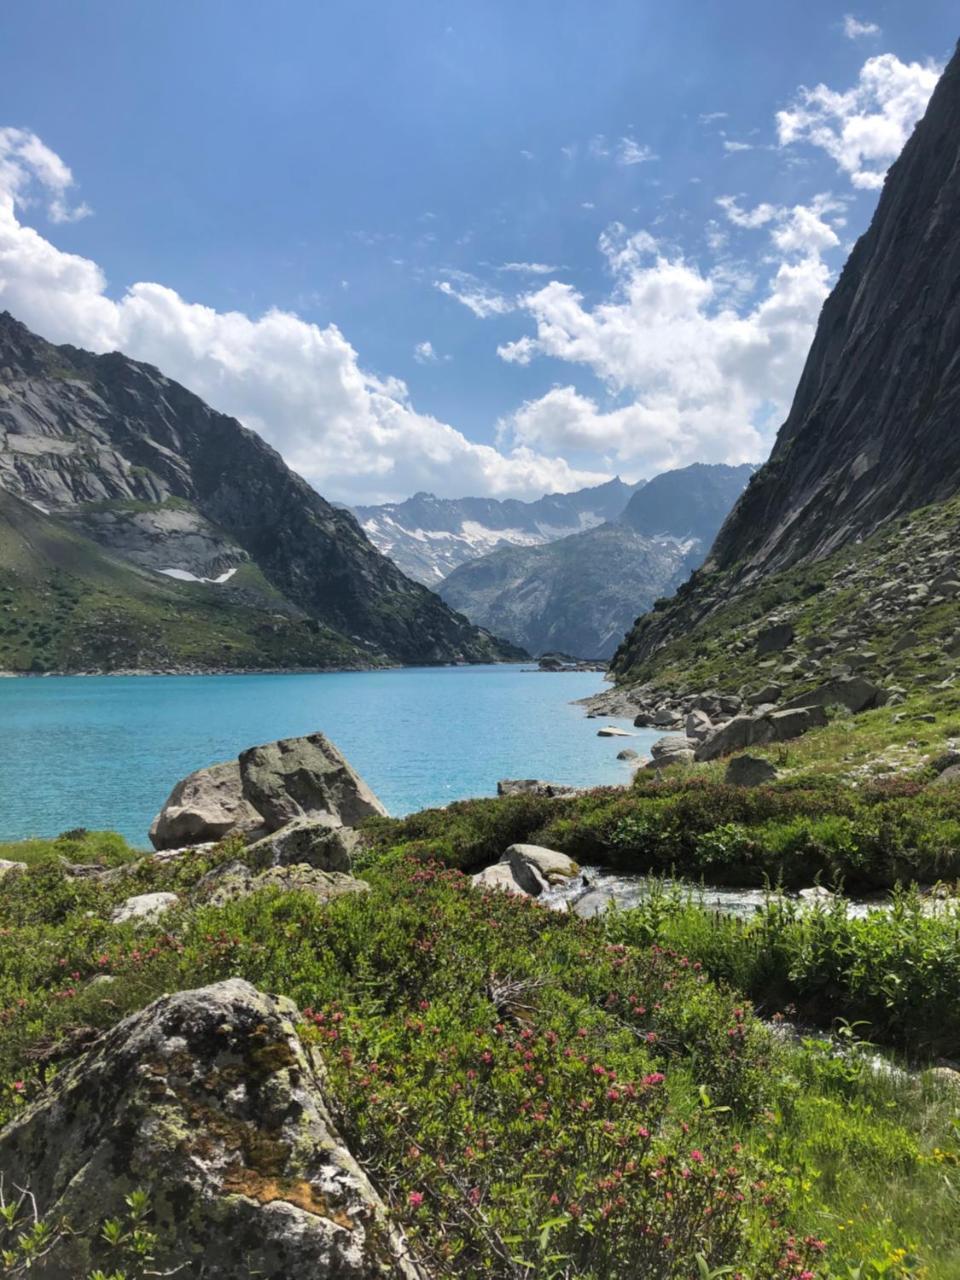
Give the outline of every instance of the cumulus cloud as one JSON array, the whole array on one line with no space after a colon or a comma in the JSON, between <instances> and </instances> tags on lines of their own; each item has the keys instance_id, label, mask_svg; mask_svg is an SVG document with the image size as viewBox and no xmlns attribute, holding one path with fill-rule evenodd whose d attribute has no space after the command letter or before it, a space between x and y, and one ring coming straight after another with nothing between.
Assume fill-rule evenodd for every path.
<instances>
[{"instance_id":1,"label":"cumulus cloud","mask_svg":"<svg viewBox=\"0 0 960 1280\"><path fill-rule=\"evenodd\" d=\"M554 281L520 299L520 307L533 319L536 331L498 348L502 359L523 365L542 355L588 369L607 387L608 407L568 384L527 402L499 423L500 444L605 456L634 474L646 474L698 460L737 462L761 459L790 402L829 283L830 271L821 254L840 243L829 221L844 206L824 195L809 205L787 209L767 204L745 211L729 196L720 203L728 217L740 227L765 230L777 262L757 298L750 272L723 260L708 270L665 250L647 231L630 233L618 223L602 234L598 246L615 278L611 297L591 307L572 286Z\"/></svg>"},{"instance_id":2,"label":"cumulus cloud","mask_svg":"<svg viewBox=\"0 0 960 1280\"><path fill-rule=\"evenodd\" d=\"M424 364L437 363L439 359L438 355L429 339L416 344L414 350L414 358L417 363Z\"/></svg>"},{"instance_id":3,"label":"cumulus cloud","mask_svg":"<svg viewBox=\"0 0 960 1280\"><path fill-rule=\"evenodd\" d=\"M791 106L777 113L778 140L781 147L805 143L823 149L857 189L881 188L887 167L898 155L922 113L943 68L932 61L904 63L891 53L869 58L860 70L856 85L845 91L836 91L821 83L813 88L802 87Z\"/></svg>"},{"instance_id":4,"label":"cumulus cloud","mask_svg":"<svg viewBox=\"0 0 960 1280\"><path fill-rule=\"evenodd\" d=\"M452 426L414 409L406 387L399 379L378 377L363 368L357 353L336 325L319 326L274 309L256 318L192 303L160 283L134 283L116 300L107 295L105 275L92 260L62 251L22 220L41 194L47 202L66 198L73 181L68 167L33 135L21 130L0 131L0 305L53 342L69 342L97 351L119 350L156 365L217 408L238 418L277 447L291 465L326 494L349 501L380 501L428 488L447 497L468 494L533 497L549 490L569 490L605 479L609 473L571 467L563 458L547 457L519 441L508 451L472 442Z\"/></svg>"},{"instance_id":5,"label":"cumulus cloud","mask_svg":"<svg viewBox=\"0 0 960 1280\"><path fill-rule=\"evenodd\" d=\"M732 224L742 229L757 229L771 224L771 238L776 249L782 254L817 254L839 246L840 241L834 228L845 226L845 201L836 199L829 192L815 195L809 205L777 206L763 201L752 209L743 209L735 196L720 196L716 201Z\"/></svg>"},{"instance_id":6,"label":"cumulus cloud","mask_svg":"<svg viewBox=\"0 0 960 1280\"><path fill-rule=\"evenodd\" d=\"M882 33L880 28L876 23L858 20L853 14L845 14L843 21L843 27L844 35L849 39L854 40L866 37L878 36Z\"/></svg>"}]
</instances>

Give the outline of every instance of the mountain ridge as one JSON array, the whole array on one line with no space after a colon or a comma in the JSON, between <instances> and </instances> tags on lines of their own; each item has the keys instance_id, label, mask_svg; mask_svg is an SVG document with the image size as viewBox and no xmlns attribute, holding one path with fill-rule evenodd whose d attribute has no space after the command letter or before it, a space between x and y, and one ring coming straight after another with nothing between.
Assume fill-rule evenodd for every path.
<instances>
[{"instance_id":1,"label":"mountain ridge","mask_svg":"<svg viewBox=\"0 0 960 1280\"><path fill-rule=\"evenodd\" d=\"M151 366L117 353L98 355L67 345L54 347L4 311L0 316L0 489L30 504L43 516L135 568L161 575L177 570L198 581L254 565L263 581L260 608L268 617L278 611L309 620L339 637L336 652L352 648L357 664L483 661L522 656L450 611L436 595L409 579L373 546L352 515L331 505L285 464L279 453L248 428L207 406L201 399ZM315 664L314 644L307 665Z\"/></svg>"},{"instance_id":2,"label":"mountain ridge","mask_svg":"<svg viewBox=\"0 0 960 1280\"><path fill-rule=\"evenodd\" d=\"M696 464L656 476L634 492L620 518L536 547L507 546L461 564L437 588L445 600L482 625L504 635L535 654L556 650L587 659L609 659L636 616L679 585L702 559L716 530L753 470L751 465Z\"/></svg>"},{"instance_id":3,"label":"mountain ridge","mask_svg":"<svg viewBox=\"0 0 960 1280\"><path fill-rule=\"evenodd\" d=\"M399 503L353 507L354 512L370 539L411 577L433 588L459 565L505 546L539 546L619 517L631 496L646 482L627 483L618 476L599 485L564 493L551 493L532 501L469 497L447 500L422 491Z\"/></svg>"}]
</instances>

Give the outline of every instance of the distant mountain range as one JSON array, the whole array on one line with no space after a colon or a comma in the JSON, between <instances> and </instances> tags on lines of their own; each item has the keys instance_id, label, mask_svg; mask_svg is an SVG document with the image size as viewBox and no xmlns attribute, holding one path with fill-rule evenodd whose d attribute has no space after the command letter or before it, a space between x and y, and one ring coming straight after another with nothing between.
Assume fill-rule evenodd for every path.
<instances>
[{"instance_id":1,"label":"distant mountain range","mask_svg":"<svg viewBox=\"0 0 960 1280\"><path fill-rule=\"evenodd\" d=\"M370 542L352 515L324 500L259 437L150 366L117 354L95 355L71 346L52 346L6 313L0 315L0 670L202 669L355 666L486 661L522 656L450 610L437 596L406 576Z\"/></svg>"},{"instance_id":2,"label":"distant mountain range","mask_svg":"<svg viewBox=\"0 0 960 1280\"><path fill-rule=\"evenodd\" d=\"M537 546L508 546L461 564L437 587L442 597L455 609L536 654L556 650L581 658L609 658L637 616L678 587L701 561L720 525L753 473L754 467L696 464L660 475L634 491L618 515L593 528Z\"/></svg>"},{"instance_id":3,"label":"distant mountain range","mask_svg":"<svg viewBox=\"0 0 960 1280\"><path fill-rule=\"evenodd\" d=\"M433 588L462 563L507 546L536 547L619 518L630 498L645 482L629 484L617 477L607 483L566 494L557 493L529 502L483 498L442 499L422 492L400 503L353 507L354 512L372 542L409 576Z\"/></svg>"}]
</instances>

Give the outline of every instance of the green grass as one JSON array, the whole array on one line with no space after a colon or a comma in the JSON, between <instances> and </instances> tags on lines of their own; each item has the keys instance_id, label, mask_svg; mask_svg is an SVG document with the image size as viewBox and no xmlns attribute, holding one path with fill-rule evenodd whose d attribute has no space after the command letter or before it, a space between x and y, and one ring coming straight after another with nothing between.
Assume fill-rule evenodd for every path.
<instances>
[{"instance_id":1,"label":"green grass","mask_svg":"<svg viewBox=\"0 0 960 1280\"><path fill-rule=\"evenodd\" d=\"M903 601L870 614L869 606L888 582L909 582L901 566L905 557L914 564L920 553L952 548L960 518L960 498L916 511L887 525L870 539L845 547L830 557L771 575L755 586L738 591L731 589L737 570L730 570L729 579L701 572L699 593L732 598L701 622L684 620L684 604L692 589L684 588L665 606L675 617L671 640L651 655L643 656L645 636L660 625L657 611L641 619L614 659L614 673L621 683L653 682L660 689L757 688L772 680L785 686L784 698L797 696L827 677L786 671L778 654L758 661L752 639L768 620L789 617L796 630L795 652L804 653L814 637L833 639L837 632L853 631L855 638L839 642L829 661L842 661L848 652L869 650L876 656L863 665L863 673L883 684L927 685L952 675L954 665L950 651L960 627L960 597L909 611ZM898 643L907 630L916 636L916 641L897 653Z\"/></svg>"},{"instance_id":2,"label":"green grass","mask_svg":"<svg viewBox=\"0 0 960 1280\"><path fill-rule=\"evenodd\" d=\"M0 1114L13 1115L41 1091L74 1047L76 1029L106 1027L161 993L236 976L291 997L305 1012L304 1034L323 1054L340 1126L435 1275L570 1277L611 1280L645 1274L684 1280L730 1266L749 1280L802 1276L955 1280L960 1264L956 1234L959 1097L931 1078L878 1073L855 1044L784 1044L758 1020L746 999L688 952L671 948L682 922L675 913L642 937L640 916L585 922L520 899L477 893L459 873L394 855L369 871L372 891L323 906L307 895L267 892L217 909L190 903L191 887L210 866L240 852L229 844L207 856L166 864L142 860L104 883L69 879L49 856L5 884L0 910ZM108 924L110 909L128 894L160 888L180 893L183 907L146 930ZM106 972L114 979L106 988L90 981Z\"/></svg>"},{"instance_id":3,"label":"green grass","mask_svg":"<svg viewBox=\"0 0 960 1280\"><path fill-rule=\"evenodd\" d=\"M598 789L582 796L558 800L527 796L467 801L397 819L374 819L365 824L368 863L392 850L438 859L449 865L471 870L498 859L509 844L523 840L566 851L580 863L602 865L624 873L671 872L696 880L751 886L779 883L790 889L806 887L819 880L829 887L845 886L849 891L883 890L915 882L929 884L960 879L960 785L931 787L929 769L911 778L879 778L854 786L837 777L799 769L779 783L751 789L729 788L722 783L722 766L670 771L662 781L641 772L630 789Z\"/></svg>"},{"instance_id":4,"label":"green grass","mask_svg":"<svg viewBox=\"0 0 960 1280\"><path fill-rule=\"evenodd\" d=\"M0 843L0 859L21 862L33 867L47 863L52 859L62 859L69 863L98 865L112 867L131 862L139 856L120 834L110 831L91 831L80 828L63 833L54 839L34 838Z\"/></svg>"},{"instance_id":5,"label":"green grass","mask_svg":"<svg viewBox=\"0 0 960 1280\"><path fill-rule=\"evenodd\" d=\"M212 590L209 586L174 580L116 561L65 523L37 514L32 507L0 492L0 670L39 674L45 672L179 667L264 669L369 667L383 661L336 632L292 609L254 565L242 565L230 583Z\"/></svg>"}]
</instances>

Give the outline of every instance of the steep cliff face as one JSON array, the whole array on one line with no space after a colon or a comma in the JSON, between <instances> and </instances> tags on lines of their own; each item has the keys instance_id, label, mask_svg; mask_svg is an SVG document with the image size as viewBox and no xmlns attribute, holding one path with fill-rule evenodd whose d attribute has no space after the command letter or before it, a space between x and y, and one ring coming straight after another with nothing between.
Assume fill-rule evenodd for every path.
<instances>
[{"instance_id":1,"label":"steep cliff face","mask_svg":"<svg viewBox=\"0 0 960 1280\"><path fill-rule=\"evenodd\" d=\"M960 50L950 62L909 142L889 173L870 228L858 242L824 308L790 414L781 429L769 461L756 474L720 531L704 567L679 594L677 602L630 637L616 659L621 675L734 595L797 563L820 558L872 532L891 519L928 503L946 500L960 489L960 172Z\"/></svg>"},{"instance_id":2,"label":"steep cliff face","mask_svg":"<svg viewBox=\"0 0 960 1280\"><path fill-rule=\"evenodd\" d=\"M858 242L824 308L791 411L780 432L767 466L758 474L719 535L712 557L721 569L746 559L750 570L780 568L803 557L824 554L856 536L871 532L889 517L953 495L960 484L960 234L960 50L938 84L925 115L889 173L870 227Z\"/></svg>"},{"instance_id":3,"label":"steep cliff face","mask_svg":"<svg viewBox=\"0 0 960 1280\"><path fill-rule=\"evenodd\" d=\"M52 347L5 313L0 316L0 489L34 506L46 519L151 575L205 581L224 577L251 563L286 607L336 632L372 659L407 663L492 660L512 652L456 614L377 551L349 512L334 507L287 467L278 453L258 437L155 369L116 353L99 356L68 346ZM206 581L212 592L224 584Z\"/></svg>"}]
</instances>

